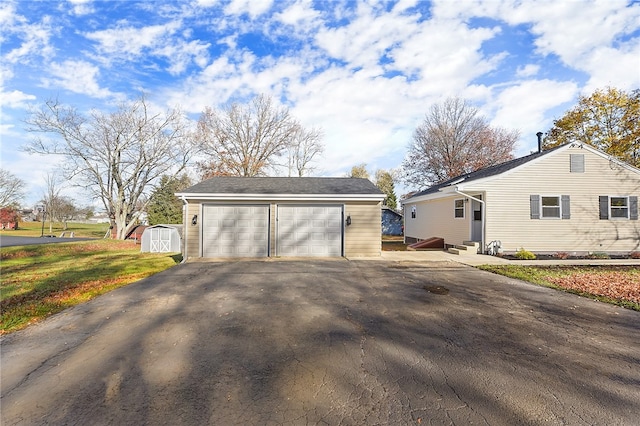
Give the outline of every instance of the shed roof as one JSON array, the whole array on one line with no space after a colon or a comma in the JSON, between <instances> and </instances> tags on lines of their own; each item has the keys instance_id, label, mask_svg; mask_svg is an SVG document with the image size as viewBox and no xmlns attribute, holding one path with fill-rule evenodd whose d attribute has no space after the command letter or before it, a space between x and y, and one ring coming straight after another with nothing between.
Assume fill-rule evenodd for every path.
<instances>
[{"instance_id":1,"label":"shed roof","mask_svg":"<svg viewBox=\"0 0 640 426\"><path fill-rule=\"evenodd\" d=\"M175 195L189 197L199 195L286 195L312 195L333 196L364 195L369 196L373 195L379 198L385 197L382 191L366 178L307 177L213 177L183 190Z\"/></svg>"}]
</instances>

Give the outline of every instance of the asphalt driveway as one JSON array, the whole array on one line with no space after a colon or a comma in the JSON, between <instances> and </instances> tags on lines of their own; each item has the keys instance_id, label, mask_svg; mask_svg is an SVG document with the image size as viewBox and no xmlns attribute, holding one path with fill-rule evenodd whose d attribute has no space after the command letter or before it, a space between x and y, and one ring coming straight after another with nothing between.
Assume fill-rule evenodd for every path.
<instances>
[{"instance_id":1,"label":"asphalt driveway","mask_svg":"<svg viewBox=\"0 0 640 426\"><path fill-rule=\"evenodd\" d=\"M63 243L81 241L87 241L96 238L74 237L28 237L22 236L0 235L0 247L20 246L27 245L33 245L57 243Z\"/></svg>"},{"instance_id":2,"label":"asphalt driveway","mask_svg":"<svg viewBox=\"0 0 640 426\"><path fill-rule=\"evenodd\" d=\"M323 424L335 425L394 424L602 424L637 425L640 412L640 313L501 277L452 262L417 263L388 261L288 260L186 263L71 309L2 340L1 424L134 424L138 425Z\"/></svg>"}]
</instances>

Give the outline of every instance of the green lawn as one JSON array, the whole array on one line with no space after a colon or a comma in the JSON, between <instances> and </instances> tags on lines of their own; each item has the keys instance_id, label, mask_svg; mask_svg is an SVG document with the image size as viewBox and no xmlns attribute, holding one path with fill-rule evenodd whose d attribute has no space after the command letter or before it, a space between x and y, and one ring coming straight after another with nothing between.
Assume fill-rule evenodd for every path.
<instances>
[{"instance_id":1,"label":"green lawn","mask_svg":"<svg viewBox=\"0 0 640 426\"><path fill-rule=\"evenodd\" d=\"M49 222L45 220L44 229L41 222L20 222L17 230L4 230L0 231L0 235L22 236L39 237L43 234L46 235L60 236L61 232L66 232L67 237L72 231L75 237L80 237L103 238L109 228L109 223L92 224L69 222L65 231L62 223L54 222L50 230Z\"/></svg>"},{"instance_id":2,"label":"green lawn","mask_svg":"<svg viewBox=\"0 0 640 426\"><path fill-rule=\"evenodd\" d=\"M180 254L163 254L140 253L140 246L130 241L123 241L99 239L91 241L10 247L2 248L0 252L0 259L2 263L2 273L0 277L0 335L20 329L31 323L119 287L126 285L176 265L181 259Z\"/></svg>"}]
</instances>

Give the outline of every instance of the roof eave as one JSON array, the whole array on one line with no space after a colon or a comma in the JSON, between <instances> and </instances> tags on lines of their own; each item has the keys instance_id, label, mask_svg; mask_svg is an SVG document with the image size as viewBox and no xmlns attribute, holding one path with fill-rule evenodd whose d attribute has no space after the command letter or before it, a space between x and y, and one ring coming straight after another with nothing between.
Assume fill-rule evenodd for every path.
<instances>
[{"instance_id":1,"label":"roof eave","mask_svg":"<svg viewBox=\"0 0 640 426\"><path fill-rule=\"evenodd\" d=\"M219 193L215 194L209 193L174 193L177 197L194 200L192 199L211 201L263 201L267 200L280 201L337 201L384 201L386 194L248 194L226 193Z\"/></svg>"}]
</instances>

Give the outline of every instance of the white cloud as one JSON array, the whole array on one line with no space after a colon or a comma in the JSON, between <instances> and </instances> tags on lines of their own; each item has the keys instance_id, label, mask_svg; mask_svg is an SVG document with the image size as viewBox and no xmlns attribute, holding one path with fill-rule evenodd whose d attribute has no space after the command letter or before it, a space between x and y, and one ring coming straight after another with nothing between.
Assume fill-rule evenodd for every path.
<instances>
[{"instance_id":1,"label":"white cloud","mask_svg":"<svg viewBox=\"0 0 640 426\"><path fill-rule=\"evenodd\" d=\"M231 2L227 5L225 9L225 13L232 15L241 15L245 13L249 15L250 17L255 18L261 15L269 10L273 4L273 0L231 0Z\"/></svg>"},{"instance_id":2,"label":"white cloud","mask_svg":"<svg viewBox=\"0 0 640 426\"><path fill-rule=\"evenodd\" d=\"M274 13L274 19L279 21L284 24L298 27L303 25L308 27L311 23L320 17L320 13L314 9L311 0L301 0L295 2L282 12Z\"/></svg>"},{"instance_id":3,"label":"white cloud","mask_svg":"<svg viewBox=\"0 0 640 426\"><path fill-rule=\"evenodd\" d=\"M458 92L476 78L497 68L504 57L505 53L485 57L480 50L483 42L492 38L499 34L499 28L488 29L484 28L473 29L458 21L432 20L426 22L406 41L393 51L391 55L395 60L395 66L409 75L417 75L426 84L423 90L425 94L441 93L449 94Z\"/></svg>"},{"instance_id":4,"label":"white cloud","mask_svg":"<svg viewBox=\"0 0 640 426\"><path fill-rule=\"evenodd\" d=\"M169 64L166 69L172 75L178 75L184 72L190 64L194 63L201 68L205 67L209 60L209 51L210 43L197 40L186 41L184 37L188 37L191 32L188 28L182 32L182 21L175 20L162 25L156 25L138 28L130 26L125 26L86 34L86 38L99 42L98 50L105 56L94 58L110 65L114 62L131 62L146 54L157 57L164 58Z\"/></svg>"},{"instance_id":5,"label":"white cloud","mask_svg":"<svg viewBox=\"0 0 640 426\"><path fill-rule=\"evenodd\" d=\"M551 126L553 118L549 116L549 112L573 100L580 90L574 82L561 82L550 80L528 80L504 89L496 97L492 104L495 110L492 122L493 125L510 129L516 129L522 132L519 147L520 153L527 153L536 143L535 133L548 130Z\"/></svg>"},{"instance_id":6,"label":"white cloud","mask_svg":"<svg viewBox=\"0 0 640 426\"><path fill-rule=\"evenodd\" d=\"M540 69L540 65L530 64L526 64L525 66L521 66L517 68L516 75L518 77L530 77L534 76L538 73Z\"/></svg>"},{"instance_id":7,"label":"white cloud","mask_svg":"<svg viewBox=\"0 0 640 426\"><path fill-rule=\"evenodd\" d=\"M640 56L638 48L638 32L640 19L640 3L621 0L560 1L552 0L516 0L494 1L470 0L462 2L451 2L444 0L435 0L434 5L434 15L467 19L473 17L488 17L503 21L512 26L521 25L529 26L537 53L544 56L555 55L568 67L591 74L607 74L611 71L615 72L616 63L606 59L622 60L625 64L639 65L631 60ZM622 79L619 84L627 87L640 85L640 74L622 71L615 74ZM632 40L621 43L620 36L634 35ZM621 55L620 51L627 51L629 55ZM600 72L601 68L605 68L606 72ZM606 79L595 78L600 82Z\"/></svg>"},{"instance_id":8,"label":"white cloud","mask_svg":"<svg viewBox=\"0 0 640 426\"><path fill-rule=\"evenodd\" d=\"M203 7L211 7L219 3L219 0L197 0L196 3L198 6Z\"/></svg>"},{"instance_id":9,"label":"white cloud","mask_svg":"<svg viewBox=\"0 0 640 426\"><path fill-rule=\"evenodd\" d=\"M46 87L61 87L75 93L84 94L91 97L102 98L113 96L113 94L109 89L101 88L97 80L101 70L96 66L85 61L73 61L69 60L61 63L52 63L50 66L50 73L53 78L45 78L43 81Z\"/></svg>"},{"instance_id":10,"label":"white cloud","mask_svg":"<svg viewBox=\"0 0 640 426\"><path fill-rule=\"evenodd\" d=\"M2 50L2 60L6 63L11 64L22 63L31 63L34 57L40 56L46 58L50 57L53 53L53 49L50 44L50 39L53 33L52 29L51 18L48 16L43 16L39 22L33 23L29 23L25 17L17 14L12 4L4 5L0 9L0 42L4 42L9 35L13 35L19 40L17 47L9 48L5 45Z\"/></svg>"},{"instance_id":11,"label":"white cloud","mask_svg":"<svg viewBox=\"0 0 640 426\"><path fill-rule=\"evenodd\" d=\"M324 49L331 57L346 61L350 67L356 68L361 67L377 66L385 52L408 39L417 32L416 16L407 16L390 13L381 13L377 10L363 3L359 3L356 14L348 25L337 27L328 26L320 29L315 38L317 45Z\"/></svg>"},{"instance_id":12,"label":"white cloud","mask_svg":"<svg viewBox=\"0 0 640 426\"><path fill-rule=\"evenodd\" d=\"M176 20L167 24L161 25L155 25L138 28L131 26L126 27L122 26L111 29L97 31L84 34L88 39L96 41L99 43L98 49L104 53L123 57L130 60L139 55L146 49L156 47L165 36L174 34L180 27L181 23Z\"/></svg>"},{"instance_id":13,"label":"white cloud","mask_svg":"<svg viewBox=\"0 0 640 426\"><path fill-rule=\"evenodd\" d=\"M72 10L74 14L80 16L89 14L94 12L95 10L91 4L93 0L67 0L73 5Z\"/></svg>"},{"instance_id":14,"label":"white cloud","mask_svg":"<svg viewBox=\"0 0 640 426\"><path fill-rule=\"evenodd\" d=\"M27 94L22 92L18 90L14 90L9 92L0 91L0 108L8 107L13 108L26 108L27 104L27 101L35 100L37 98L33 95Z\"/></svg>"}]
</instances>

